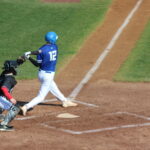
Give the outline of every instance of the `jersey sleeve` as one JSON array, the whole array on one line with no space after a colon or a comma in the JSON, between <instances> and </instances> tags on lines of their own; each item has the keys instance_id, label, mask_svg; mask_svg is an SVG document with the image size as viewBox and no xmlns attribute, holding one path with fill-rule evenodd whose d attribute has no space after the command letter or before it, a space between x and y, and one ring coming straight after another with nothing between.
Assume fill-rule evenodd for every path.
<instances>
[{"instance_id":1,"label":"jersey sleeve","mask_svg":"<svg viewBox=\"0 0 150 150\"><path fill-rule=\"evenodd\" d=\"M37 61L38 63L42 63L43 58L42 60L42 54L45 47L45 45L43 45L43 46L39 48L40 53L37 55Z\"/></svg>"},{"instance_id":2,"label":"jersey sleeve","mask_svg":"<svg viewBox=\"0 0 150 150\"><path fill-rule=\"evenodd\" d=\"M13 98L9 91L8 91L7 87L1 87L1 89L5 97L9 100Z\"/></svg>"}]
</instances>

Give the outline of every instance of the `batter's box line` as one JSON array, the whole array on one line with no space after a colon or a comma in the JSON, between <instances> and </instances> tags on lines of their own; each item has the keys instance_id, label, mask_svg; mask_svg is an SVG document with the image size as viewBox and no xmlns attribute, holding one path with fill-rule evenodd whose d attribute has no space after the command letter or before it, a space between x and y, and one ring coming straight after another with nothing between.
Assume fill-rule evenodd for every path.
<instances>
[{"instance_id":1,"label":"batter's box line","mask_svg":"<svg viewBox=\"0 0 150 150\"><path fill-rule=\"evenodd\" d=\"M91 107L100 107L98 105L84 102L83 101L75 100L71 100L73 101L86 106ZM49 102L53 102L58 101L58 100L54 98L55 99L46 100L42 103Z\"/></svg>"},{"instance_id":2,"label":"batter's box line","mask_svg":"<svg viewBox=\"0 0 150 150\"><path fill-rule=\"evenodd\" d=\"M40 124L42 126L47 128L52 129L59 131L60 131L71 134L78 135L84 134L95 133L107 131L109 131L121 129L134 128L139 127L150 126L150 122L146 123L136 124L123 125L111 127L103 128L88 130L80 131L68 130L70 129L57 128L53 126L50 126L44 123Z\"/></svg>"}]
</instances>

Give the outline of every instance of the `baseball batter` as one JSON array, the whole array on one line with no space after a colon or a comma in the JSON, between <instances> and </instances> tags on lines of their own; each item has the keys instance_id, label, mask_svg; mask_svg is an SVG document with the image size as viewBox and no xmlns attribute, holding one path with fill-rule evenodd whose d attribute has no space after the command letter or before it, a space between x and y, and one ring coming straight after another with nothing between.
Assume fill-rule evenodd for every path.
<instances>
[{"instance_id":1,"label":"baseball batter","mask_svg":"<svg viewBox=\"0 0 150 150\"><path fill-rule=\"evenodd\" d=\"M32 108L36 105L40 103L44 100L48 93L49 92L51 92L56 98L62 102L62 106L65 107L73 106L77 106L77 104L67 99L61 92L58 88L54 80L54 76L55 74L57 61L58 55L58 47L56 44L56 42L58 38L57 34L54 32L48 32L47 34L46 32L45 38L46 44L45 44L36 51L32 51L27 52L24 54L26 58L30 60L31 63L37 67L39 67L39 70L38 77L41 83L41 86L38 95L28 103L21 108L24 116L25 116L28 109ZM35 60L29 56L31 55L37 55L37 60Z\"/></svg>"}]
</instances>

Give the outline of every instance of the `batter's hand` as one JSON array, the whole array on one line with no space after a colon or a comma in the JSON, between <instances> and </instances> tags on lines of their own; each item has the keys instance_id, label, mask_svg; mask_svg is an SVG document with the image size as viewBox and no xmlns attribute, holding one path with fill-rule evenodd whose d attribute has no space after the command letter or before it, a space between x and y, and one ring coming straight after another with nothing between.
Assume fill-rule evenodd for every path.
<instances>
[{"instance_id":1,"label":"batter's hand","mask_svg":"<svg viewBox=\"0 0 150 150\"><path fill-rule=\"evenodd\" d=\"M24 57L27 59L29 59L31 52L29 51L24 53Z\"/></svg>"},{"instance_id":2,"label":"batter's hand","mask_svg":"<svg viewBox=\"0 0 150 150\"><path fill-rule=\"evenodd\" d=\"M12 99L9 100L15 105L17 102L13 97Z\"/></svg>"}]
</instances>

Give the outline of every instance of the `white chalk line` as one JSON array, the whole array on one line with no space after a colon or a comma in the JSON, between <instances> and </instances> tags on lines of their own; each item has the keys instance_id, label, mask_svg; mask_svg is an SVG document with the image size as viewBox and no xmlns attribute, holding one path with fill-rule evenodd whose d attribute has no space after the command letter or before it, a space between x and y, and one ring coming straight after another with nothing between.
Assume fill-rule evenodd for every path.
<instances>
[{"instance_id":1,"label":"white chalk line","mask_svg":"<svg viewBox=\"0 0 150 150\"><path fill-rule=\"evenodd\" d=\"M93 107L100 107L98 105L84 102L77 100L71 100L73 101L86 106ZM58 100L54 98L55 99L45 100L44 101L43 103L50 102L58 101Z\"/></svg>"},{"instance_id":2,"label":"white chalk line","mask_svg":"<svg viewBox=\"0 0 150 150\"><path fill-rule=\"evenodd\" d=\"M41 124L42 126L50 129L53 129L67 133L77 135L83 134L96 133L100 132L109 131L121 129L133 128L137 127L141 127L150 126L150 122L146 123L136 124L123 125L111 127L106 128L102 128L90 130L79 131L69 130L70 129L57 128L53 126L50 126L44 123Z\"/></svg>"},{"instance_id":3,"label":"white chalk line","mask_svg":"<svg viewBox=\"0 0 150 150\"><path fill-rule=\"evenodd\" d=\"M37 118L40 116L29 116L27 117L16 118L13 120L27 120Z\"/></svg>"},{"instance_id":4,"label":"white chalk line","mask_svg":"<svg viewBox=\"0 0 150 150\"><path fill-rule=\"evenodd\" d=\"M104 49L102 53L97 60L93 66L87 73L85 76L77 86L72 92L69 96L70 98L75 99L84 86L91 78L96 71L100 66L101 64L104 60L107 55L108 55L112 48L113 47L120 36L124 29L128 24L136 11L137 11L141 4L143 0L138 0L138 1L135 6L131 11L127 17L124 21L123 23L117 31L110 42L109 42L108 46Z\"/></svg>"},{"instance_id":5,"label":"white chalk line","mask_svg":"<svg viewBox=\"0 0 150 150\"><path fill-rule=\"evenodd\" d=\"M53 126L50 126L44 123L41 124L42 126L50 129L53 129L67 133L77 135L84 134L95 133L107 131L122 129L133 128L137 127L141 127L150 126L150 122L146 123L136 124L123 125L111 127L106 128L102 128L90 130L79 131L69 130L70 129L57 128Z\"/></svg>"},{"instance_id":6,"label":"white chalk line","mask_svg":"<svg viewBox=\"0 0 150 150\"><path fill-rule=\"evenodd\" d=\"M122 125L111 127L103 128L95 129L80 131L68 130L70 129L56 128L58 127L48 125L48 123L52 122L50 120L49 122L41 123L40 125L47 128L52 129L53 129L64 132L71 134L75 134L77 135L82 134L95 133L107 131L122 129L132 128L139 127L150 126L150 122L138 124L134 124ZM125 114L127 115L136 117L142 119L146 120L150 120L150 117L148 117L141 115L136 114L127 112L113 112L115 113L110 113L102 114L106 116L111 115L116 115L121 114L121 115Z\"/></svg>"}]
</instances>

